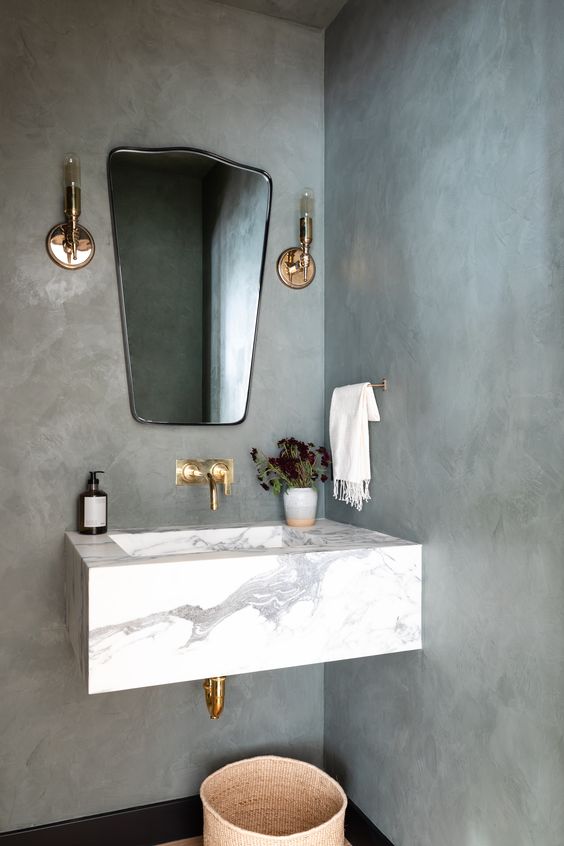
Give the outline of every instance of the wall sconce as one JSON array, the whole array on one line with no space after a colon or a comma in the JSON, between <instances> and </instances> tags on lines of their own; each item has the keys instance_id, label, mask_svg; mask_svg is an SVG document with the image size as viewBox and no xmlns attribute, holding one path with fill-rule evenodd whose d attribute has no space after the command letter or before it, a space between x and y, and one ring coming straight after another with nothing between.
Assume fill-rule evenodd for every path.
<instances>
[{"instance_id":1,"label":"wall sconce","mask_svg":"<svg viewBox=\"0 0 564 846\"><path fill-rule=\"evenodd\" d=\"M88 230L77 224L81 211L80 162L79 157L72 153L68 153L64 161L64 212L67 222L58 224L52 228L47 237L46 245L49 256L58 266L72 270L82 268L90 262L94 254L95 246L92 236Z\"/></svg>"},{"instance_id":2,"label":"wall sconce","mask_svg":"<svg viewBox=\"0 0 564 846\"><path fill-rule=\"evenodd\" d=\"M315 276L316 268L314 260L309 251L312 240L313 226L312 221L314 196L311 188L305 188L300 201L300 215L299 238L301 247L294 247L286 249L280 256L277 263L277 270L280 280L290 288L299 289L304 288L311 284Z\"/></svg>"}]
</instances>

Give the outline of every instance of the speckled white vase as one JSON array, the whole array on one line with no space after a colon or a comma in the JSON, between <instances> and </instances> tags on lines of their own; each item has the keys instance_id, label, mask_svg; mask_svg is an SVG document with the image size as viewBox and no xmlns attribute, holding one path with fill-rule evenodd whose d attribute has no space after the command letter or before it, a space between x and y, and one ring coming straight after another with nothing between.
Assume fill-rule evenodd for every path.
<instances>
[{"instance_id":1,"label":"speckled white vase","mask_svg":"<svg viewBox=\"0 0 564 846\"><path fill-rule=\"evenodd\" d=\"M288 488L284 493L283 497L286 521L289 526L300 528L308 527L314 525L316 520L318 493L316 488Z\"/></svg>"}]
</instances>

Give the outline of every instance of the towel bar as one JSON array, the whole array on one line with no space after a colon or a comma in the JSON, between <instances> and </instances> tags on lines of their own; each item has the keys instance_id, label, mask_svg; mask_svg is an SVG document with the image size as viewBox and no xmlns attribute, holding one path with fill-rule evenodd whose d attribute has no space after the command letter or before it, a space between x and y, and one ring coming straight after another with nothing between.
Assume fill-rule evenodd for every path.
<instances>
[{"instance_id":1,"label":"towel bar","mask_svg":"<svg viewBox=\"0 0 564 846\"><path fill-rule=\"evenodd\" d=\"M370 383L371 387L376 388L380 388L387 392L388 388L388 382L387 378L385 378L379 383Z\"/></svg>"}]
</instances>

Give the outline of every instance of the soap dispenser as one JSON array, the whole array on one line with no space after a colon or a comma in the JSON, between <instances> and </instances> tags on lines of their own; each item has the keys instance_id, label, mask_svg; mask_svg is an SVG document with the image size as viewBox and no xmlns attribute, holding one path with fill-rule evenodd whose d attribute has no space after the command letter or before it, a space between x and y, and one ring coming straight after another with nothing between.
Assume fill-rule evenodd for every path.
<instances>
[{"instance_id":1,"label":"soap dispenser","mask_svg":"<svg viewBox=\"0 0 564 846\"><path fill-rule=\"evenodd\" d=\"M81 534L97 535L107 532L107 494L99 488L98 474L105 471L94 470L90 472L86 490L79 495L78 508L78 529Z\"/></svg>"}]
</instances>

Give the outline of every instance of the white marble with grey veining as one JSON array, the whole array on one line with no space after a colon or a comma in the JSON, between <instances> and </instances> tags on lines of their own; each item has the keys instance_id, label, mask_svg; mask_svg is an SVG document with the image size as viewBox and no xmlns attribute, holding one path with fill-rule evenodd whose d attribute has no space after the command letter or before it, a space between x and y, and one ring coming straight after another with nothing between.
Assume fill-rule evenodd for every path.
<instances>
[{"instance_id":1,"label":"white marble with grey veining","mask_svg":"<svg viewBox=\"0 0 564 846\"><path fill-rule=\"evenodd\" d=\"M120 690L197 679L212 675L229 675L421 648L421 546L365 529L321 519L312 529L300 531L281 524L125 532L89 538L72 532L66 534L67 621L70 637L90 693Z\"/></svg>"},{"instance_id":2,"label":"white marble with grey veining","mask_svg":"<svg viewBox=\"0 0 564 846\"><path fill-rule=\"evenodd\" d=\"M147 531L115 532L110 534L110 539L116 542L129 556L138 557L208 552L255 550L313 547L349 547L354 540L354 545L373 545L376 540L380 543L397 543L397 539L372 531L323 520L307 530L296 529L283 524L264 524L190 528Z\"/></svg>"}]
</instances>

